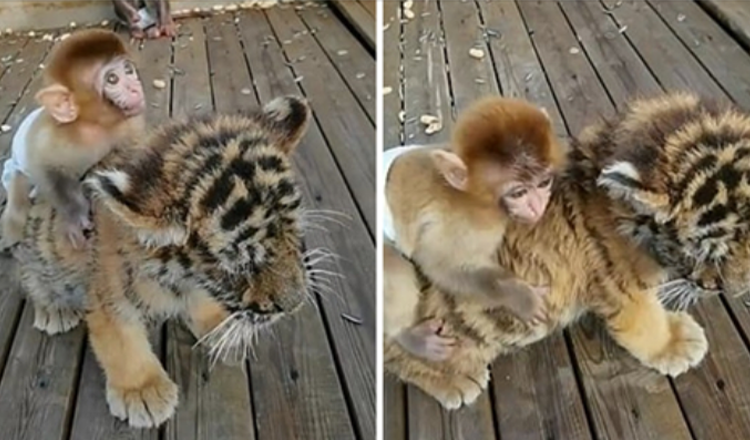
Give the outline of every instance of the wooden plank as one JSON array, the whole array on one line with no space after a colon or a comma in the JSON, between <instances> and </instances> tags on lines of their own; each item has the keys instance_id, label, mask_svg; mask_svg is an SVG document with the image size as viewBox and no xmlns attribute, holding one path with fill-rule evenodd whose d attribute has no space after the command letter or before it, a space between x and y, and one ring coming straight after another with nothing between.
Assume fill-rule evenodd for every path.
<instances>
[{"instance_id":1,"label":"wooden plank","mask_svg":"<svg viewBox=\"0 0 750 440\"><path fill-rule=\"evenodd\" d=\"M194 338L183 326L170 322L167 326L167 370L180 389L180 403L173 418L167 421L164 438L178 440L208 440L221 437L254 439L254 434L248 377L242 365L233 366L219 363L210 369L204 350L193 349ZM213 82L214 90L220 91L215 95L217 110L232 112L236 111L235 105L241 97L227 98L233 89L243 81L246 69L241 63L242 57L232 23L230 28L223 28L219 17L208 23L208 31L204 31L202 19L194 19L184 22L183 29L189 30L177 39L175 47L174 67L185 74L173 77L172 115L213 111L212 86L208 65L223 67L215 69L218 76ZM226 84L231 90L219 90Z\"/></svg>"},{"instance_id":2,"label":"wooden plank","mask_svg":"<svg viewBox=\"0 0 750 440\"><path fill-rule=\"evenodd\" d=\"M517 97L523 97L547 109L552 119L555 131L561 138L568 135L544 71L537 56L517 6L514 2L479 2L484 25L490 33L495 33L502 38L489 38L489 46L493 59L497 77L504 96Z\"/></svg>"},{"instance_id":3,"label":"wooden plank","mask_svg":"<svg viewBox=\"0 0 750 440\"><path fill-rule=\"evenodd\" d=\"M305 8L298 12L314 38L325 52L328 57L366 112L373 126L376 120L376 102L374 98L376 94L376 64L375 60L337 18L327 9L315 9Z\"/></svg>"},{"instance_id":4,"label":"wooden plank","mask_svg":"<svg viewBox=\"0 0 750 440\"><path fill-rule=\"evenodd\" d=\"M18 35L0 37L0 79L8 71L10 66L11 66L19 60L24 60L18 56L25 45L28 43L29 39ZM5 90L0 84L0 92L4 92Z\"/></svg>"},{"instance_id":5,"label":"wooden plank","mask_svg":"<svg viewBox=\"0 0 750 440\"><path fill-rule=\"evenodd\" d=\"M379 431L383 433L383 439L394 440L407 440L407 412L405 399L406 393L405 386L399 382L391 375L385 374L383 380L383 425Z\"/></svg>"},{"instance_id":6,"label":"wooden plank","mask_svg":"<svg viewBox=\"0 0 750 440\"><path fill-rule=\"evenodd\" d=\"M305 94L310 100L321 128L369 230L373 233L376 225L375 214L375 172L376 168L375 129L373 124L358 104L355 97L347 91L346 85L315 41L309 34L303 36L304 25L295 13L285 14L283 10L272 8L267 10L268 18L286 54L287 60L298 60L292 67ZM374 68L368 75L370 81L374 81L375 75Z\"/></svg>"},{"instance_id":7,"label":"wooden plank","mask_svg":"<svg viewBox=\"0 0 750 440\"><path fill-rule=\"evenodd\" d=\"M451 87L453 91L453 97L454 115L466 108L473 101L483 96L499 94L499 90L492 66L492 58L487 46L483 29L479 20L479 12L475 3L471 2L447 2L437 3L440 7L447 50L447 58L450 74ZM469 55L469 48L476 48L482 50L486 55L483 59L477 60Z\"/></svg>"},{"instance_id":8,"label":"wooden plank","mask_svg":"<svg viewBox=\"0 0 750 440\"><path fill-rule=\"evenodd\" d=\"M312 229L306 232L307 248L327 247L342 257L340 261L333 263L331 270L346 274L346 280L332 280L333 296L323 296L319 302L334 346L333 353L315 341L325 341L320 321L309 307L295 319L276 329L276 341L262 340L257 350L259 362L250 364L255 401L264 401L263 416L258 415L259 438L351 438L355 435L349 417L354 421L354 428L359 438L375 438L375 316L374 247L363 222L355 217L345 232L335 227L328 232ZM320 119L316 117L294 157L301 179L306 206L312 209L325 209L352 214L356 209L322 135ZM279 44L266 38L274 32L262 12L252 11L240 17L239 27L248 59L256 61L250 63L251 73L261 101L266 102L283 94L300 94L300 88L286 64ZM363 325L356 325L342 318L342 312L362 319ZM374 149L374 141L363 136L360 145ZM343 376L336 378L334 360Z\"/></svg>"},{"instance_id":9,"label":"wooden plank","mask_svg":"<svg viewBox=\"0 0 750 440\"><path fill-rule=\"evenodd\" d=\"M587 422L580 391L577 386L574 369L562 335L555 335L522 351L504 357L493 365L492 373L499 432L502 438L521 439L592 439L591 432Z\"/></svg>"},{"instance_id":10,"label":"wooden plank","mask_svg":"<svg viewBox=\"0 0 750 440\"><path fill-rule=\"evenodd\" d=\"M682 419L678 402L665 377L657 375L634 363L623 350L616 346L607 338L602 338L602 331L586 332L579 326L571 329L572 343L586 394L589 412L598 435L607 438L624 438L655 439L664 438L660 428L665 426L664 420L670 420L674 425L667 433L675 438L689 438L688 427ZM532 39L543 63L567 124L573 133L577 133L585 126L596 121L599 115L612 115L615 109L606 92L586 58L558 5L545 2L518 2L529 29L535 29ZM648 375L649 381L632 380L640 374Z\"/></svg>"},{"instance_id":11,"label":"wooden plank","mask_svg":"<svg viewBox=\"0 0 750 440\"><path fill-rule=\"evenodd\" d=\"M386 148L403 144L403 125L399 117L403 104L402 100L403 92L400 80L401 74L401 57L403 48L401 40L400 3L395 1L383 2L383 42L384 46L383 55L383 90L390 89L391 91L382 97L383 109L383 142Z\"/></svg>"},{"instance_id":12,"label":"wooden plank","mask_svg":"<svg viewBox=\"0 0 750 440\"><path fill-rule=\"evenodd\" d=\"M65 439L70 418L72 414L84 340L83 325L67 333L50 337L33 327L33 308L28 304L24 309L17 334L10 353L7 366L0 383L0 412L2 419L0 426L0 438L7 440L46 440Z\"/></svg>"},{"instance_id":13,"label":"wooden plank","mask_svg":"<svg viewBox=\"0 0 750 440\"><path fill-rule=\"evenodd\" d=\"M552 336L517 354L500 357L493 366L493 387L498 418L498 428L501 438L567 438L584 439L591 438L582 396L575 380L573 363L562 336ZM567 132L541 64L536 54L517 6L512 2L488 2L479 4L486 29L502 35L502 39L490 38L490 46L500 87L507 96L522 97L545 107L552 118L554 126L560 136L566 136Z\"/></svg>"},{"instance_id":14,"label":"wooden plank","mask_svg":"<svg viewBox=\"0 0 750 440\"><path fill-rule=\"evenodd\" d=\"M604 5L612 10L610 14L621 28L627 26L626 35L661 85L668 90L689 90L708 96L721 96L723 91L694 57L691 53L662 21L649 5L642 1L626 0L620 2L605 0Z\"/></svg>"},{"instance_id":15,"label":"wooden plank","mask_svg":"<svg viewBox=\"0 0 750 440\"><path fill-rule=\"evenodd\" d=\"M744 1L708 0L696 0L696 2L702 6L708 11L720 22L732 32L734 37L741 41L746 47L750 47L750 4Z\"/></svg>"},{"instance_id":16,"label":"wooden plank","mask_svg":"<svg viewBox=\"0 0 750 440\"><path fill-rule=\"evenodd\" d=\"M371 52L375 51L377 40L375 21L375 17L368 12L366 8L358 2L349 0L331 0L330 4L340 12L364 41L367 47Z\"/></svg>"},{"instance_id":17,"label":"wooden plank","mask_svg":"<svg viewBox=\"0 0 750 440\"><path fill-rule=\"evenodd\" d=\"M6 73L0 80L0 118L13 128L18 126L27 112L14 112L13 118L9 116L29 86L40 71L39 67L51 46L50 42L32 40L24 47L18 55L18 59L24 59L23 63L17 63L9 67ZM0 135L0 156L4 157L9 151L10 142L13 131ZM28 112L37 106L32 100L29 104ZM41 84L37 82L33 85L38 88Z\"/></svg>"},{"instance_id":18,"label":"wooden plank","mask_svg":"<svg viewBox=\"0 0 750 440\"><path fill-rule=\"evenodd\" d=\"M373 19L377 18L376 4L376 0L357 0L360 5L371 15Z\"/></svg>"},{"instance_id":19,"label":"wooden plank","mask_svg":"<svg viewBox=\"0 0 750 440\"><path fill-rule=\"evenodd\" d=\"M412 10L416 17L403 24L403 91L404 113L404 144L422 144L443 142L449 140L453 121L452 99L446 69L447 63L444 53L445 48L440 23L440 13L436 2L414 2ZM425 133L425 127L420 121L420 117L425 114L436 116L443 122L442 131L429 135Z\"/></svg>"},{"instance_id":20,"label":"wooden plank","mask_svg":"<svg viewBox=\"0 0 750 440\"><path fill-rule=\"evenodd\" d=\"M575 36L571 31L557 4L550 2L530 1L519 1L518 5L529 30L532 41L541 60L571 135L577 135L582 128L597 121L603 116L613 115L615 110L604 89Z\"/></svg>"},{"instance_id":21,"label":"wooden plank","mask_svg":"<svg viewBox=\"0 0 750 440\"><path fill-rule=\"evenodd\" d=\"M86 346L74 417L70 436L71 440L109 439L116 440L158 440L159 429L147 429L133 430L125 421L121 421L110 414L106 400L106 390L103 372L89 346ZM157 89L152 87L153 80L158 78L169 82L168 68L172 51L171 42L166 40L148 41L140 52L136 54L139 67L139 74L143 83L147 102L146 117L149 125L156 125L166 120L169 116L169 103L171 87ZM150 337L155 352L161 353L163 345L160 328L152 330Z\"/></svg>"},{"instance_id":22,"label":"wooden plank","mask_svg":"<svg viewBox=\"0 0 750 440\"><path fill-rule=\"evenodd\" d=\"M743 47L738 43L702 9L695 2L677 2L661 0L649 1L652 7L675 34L733 100L745 108L750 110L750 79L747 74L750 70L750 57Z\"/></svg>"},{"instance_id":23,"label":"wooden plank","mask_svg":"<svg viewBox=\"0 0 750 440\"><path fill-rule=\"evenodd\" d=\"M575 32L589 59L616 106L622 105L631 97L635 95L647 95L660 93L662 90L658 83L649 72L633 47L629 44L625 34L627 29L620 29L609 16L603 13L599 2L559 2L560 6Z\"/></svg>"},{"instance_id":24,"label":"wooden plank","mask_svg":"<svg viewBox=\"0 0 750 440\"><path fill-rule=\"evenodd\" d=\"M185 115L209 112L213 107L209 79L207 56L205 45L205 34L201 19L195 18L181 21L181 29L180 36L175 40L174 57L174 64L183 74L174 78L173 84L172 107L172 117L180 117Z\"/></svg>"},{"instance_id":25,"label":"wooden plank","mask_svg":"<svg viewBox=\"0 0 750 440\"><path fill-rule=\"evenodd\" d=\"M21 287L16 273L17 269L17 265L14 259L4 256L0 256L0 299L0 377L5 366L12 342L17 330L24 301L24 293Z\"/></svg>"},{"instance_id":26,"label":"wooden plank","mask_svg":"<svg viewBox=\"0 0 750 440\"><path fill-rule=\"evenodd\" d=\"M705 329L710 351L698 368L676 378L674 382L685 414L690 424L694 438L698 440L709 440L723 438L750 438L750 383L747 373L747 367L750 363L750 356L719 298L715 297L704 301L689 311Z\"/></svg>"},{"instance_id":27,"label":"wooden plank","mask_svg":"<svg viewBox=\"0 0 750 440\"><path fill-rule=\"evenodd\" d=\"M248 73L247 62L244 55L237 29L232 16L224 15L219 15L209 18L206 22L206 35L210 67L210 75L216 111L224 113L234 113L239 110L256 108L257 100L251 79Z\"/></svg>"}]
</instances>

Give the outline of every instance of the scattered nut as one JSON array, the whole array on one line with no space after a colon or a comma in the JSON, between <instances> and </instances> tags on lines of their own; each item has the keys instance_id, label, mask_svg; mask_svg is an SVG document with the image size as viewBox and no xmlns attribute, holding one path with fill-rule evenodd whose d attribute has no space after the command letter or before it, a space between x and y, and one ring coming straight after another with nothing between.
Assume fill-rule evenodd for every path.
<instances>
[{"instance_id":1,"label":"scattered nut","mask_svg":"<svg viewBox=\"0 0 750 440\"><path fill-rule=\"evenodd\" d=\"M27 36L32 38L36 36L36 33L33 31L29 31Z\"/></svg>"},{"instance_id":2,"label":"scattered nut","mask_svg":"<svg viewBox=\"0 0 750 440\"><path fill-rule=\"evenodd\" d=\"M249 88L244 88L241 90L241 94L246 95L250 95L252 92L253 91Z\"/></svg>"},{"instance_id":3,"label":"scattered nut","mask_svg":"<svg viewBox=\"0 0 750 440\"><path fill-rule=\"evenodd\" d=\"M107 20L103 20L100 25L103 27L105 27L109 25L109 21Z\"/></svg>"},{"instance_id":4,"label":"scattered nut","mask_svg":"<svg viewBox=\"0 0 750 440\"><path fill-rule=\"evenodd\" d=\"M166 81L159 79L155 79L153 82L153 86L158 89L163 89L167 86Z\"/></svg>"},{"instance_id":5,"label":"scattered nut","mask_svg":"<svg viewBox=\"0 0 750 440\"><path fill-rule=\"evenodd\" d=\"M0 128L0 132L5 133L10 131L12 127L9 125L1 125Z\"/></svg>"},{"instance_id":6,"label":"scattered nut","mask_svg":"<svg viewBox=\"0 0 750 440\"><path fill-rule=\"evenodd\" d=\"M219 11L223 11L225 7L224 5L214 5L213 8L213 10L219 12Z\"/></svg>"},{"instance_id":7,"label":"scattered nut","mask_svg":"<svg viewBox=\"0 0 750 440\"><path fill-rule=\"evenodd\" d=\"M414 18L415 18L415 14L412 10L408 9L405 9L403 12L405 18L409 19L410 20Z\"/></svg>"},{"instance_id":8,"label":"scattered nut","mask_svg":"<svg viewBox=\"0 0 750 440\"><path fill-rule=\"evenodd\" d=\"M627 27L629 26L625 25L618 29L618 31L621 35L622 34L629 28Z\"/></svg>"},{"instance_id":9,"label":"scattered nut","mask_svg":"<svg viewBox=\"0 0 750 440\"><path fill-rule=\"evenodd\" d=\"M344 56L348 54L348 51L346 50L339 50L338 52L337 50L337 55L342 56Z\"/></svg>"},{"instance_id":10,"label":"scattered nut","mask_svg":"<svg viewBox=\"0 0 750 440\"><path fill-rule=\"evenodd\" d=\"M580 51L581 50L575 47L571 47L569 51L570 54L578 54Z\"/></svg>"},{"instance_id":11,"label":"scattered nut","mask_svg":"<svg viewBox=\"0 0 750 440\"><path fill-rule=\"evenodd\" d=\"M391 93L392 93L392 87L386 86L385 88L384 86L382 90L383 94L383 95L387 95Z\"/></svg>"},{"instance_id":12,"label":"scattered nut","mask_svg":"<svg viewBox=\"0 0 750 440\"><path fill-rule=\"evenodd\" d=\"M42 38L43 41L53 41L54 38L52 34L45 34Z\"/></svg>"},{"instance_id":13,"label":"scattered nut","mask_svg":"<svg viewBox=\"0 0 750 440\"><path fill-rule=\"evenodd\" d=\"M425 129L425 133L428 135L434 134L442 129L442 122L438 120L439 121L429 124L427 128Z\"/></svg>"},{"instance_id":14,"label":"scattered nut","mask_svg":"<svg viewBox=\"0 0 750 440\"><path fill-rule=\"evenodd\" d=\"M360 72L355 75L355 77L358 79L363 79L366 75L365 73L361 72Z\"/></svg>"},{"instance_id":15,"label":"scattered nut","mask_svg":"<svg viewBox=\"0 0 750 440\"><path fill-rule=\"evenodd\" d=\"M403 5L404 9L411 9L413 6L413 0L406 0Z\"/></svg>"},{"instance_id":16,"label":"scattered nut","mask_svg":"<svg viewBox=\"0 0 750 440\"><path fill-rule=\"evenodd\" d=\"M69 25L70 28L76 28L77 26L76 22L71 22Z\"/></svg>"},{"instance_id":17,"label":"scattered nut","mask_svg":"<svg viewBox=\"0 0 750 440\"><path fill-rule=\"evenodd\" d=\"M404 112L403 110L399 112L398 117L401 123L403 123L405 119L405 110Z\"/></svg>"},{"instance_id":18,"label":"scattered nut","mask_svg":"<svg viewBox=\"0 0 750 440\"><path fill-rule=\"evenodd\" d=\"M225 7L225 9L226 11L233 12L238 10L239 8L239 6L235 4L231 4Z\"/></svg>"},{"instance_id":19,"label":"scattered nut","mask_svg":"<svg viewBox=\"0 0 750 440\"><path fill-rule=\"evenodd\" d=\"M66 33L62 34L59 38L61 42L62 41L68 38L69 36L70 38L70 33Z\"/></svg>"},{"instance_id":20,"label":"scattered nut","mask_svg":"<svg viewBox=\"0 0 750 440\"><path fill-rule=\"evenodd\" d=\"M474 58L476 59L480 59L484 58L485 54L483 50L475 48L473 48L469 50L469 55Z\"/></svg>"},{"instance_id":21,"label":"scattered nut","mask_svg":"<svg viewBox=\"0 0 750 440\"><path fill-rule=\"evenodd\" d=\"M678 22L683 22L686 18L687 17L683 14L679 14L677 17Z\"/></svg>"},{"instance_id":22,"label":"scattered nut","mask_svg":"<svg viewBox=\"0 0 750 440\"><path fill-rule=\"evenodd\" d=\"M425 125L429 125L439 121L439 118L435 116L431 115L422 115L420 118L420 122Z\"/></svg>"}]
</instances>

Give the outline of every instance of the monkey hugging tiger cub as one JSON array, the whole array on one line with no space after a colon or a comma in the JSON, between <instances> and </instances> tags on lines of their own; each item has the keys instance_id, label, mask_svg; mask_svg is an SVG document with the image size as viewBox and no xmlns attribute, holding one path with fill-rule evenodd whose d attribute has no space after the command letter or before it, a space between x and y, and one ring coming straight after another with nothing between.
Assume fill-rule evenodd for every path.
<instances>
[{"instance_id":1,"label":"monkey hugging tiger cub","mask_svg":"<svg viewBox=\"0 0 750 440\"><path fill-rule=\"evenodd\" d=\"M667 282L689 282L688 295L699 295L708 287L736 294L746 293L750 285L750 116L730 107L707 102L687 93L676 93L634 102L616 118L591 127L572 143L565 169L554 184L546 213L536 224L508 223L496 254L500 265L528 283L549 286L545 322L526 323L502 308L490 308L469 296L457 297L428 282L419 295L413 326L428 320L441 322L440 336L465 342L455 346L447 359L431 360L411 354L392 337L384 339L385 370L423 389L450 409L472 403L486 387L489 379L488 365L499 355L530 344L570 324L587 312L601 317L613 339L646 366L675 377L700 363L709 348L703 328L686 312L667 310L658 295ZM384 295L398 295L402 286L385 284L394 291Z\"/></svg>"},{"instance_id":2,"label":"monkey hugging tiger cub","mask_svg":"<svg viewBox=\"0 0 750 440\"><path fill-rule=\"evenodd\" d=\"M178 401L178 391L148 342L146 323L152 319L174 317L183 319L197 338L209 348L209 355L222 356L245 351L258 331L299 310L310 288L310 258L302 251L301 193L295 180L290 157L307 128L310 111L307 102L297 97L281 97L272 101L261 111L235 115L216 115L170 122L148 134L120 144L87 174L86 186L91 189L93 234L86 250L76 250L65 235L63 221L49 202L36 198L30 210L23 240L12 250L21 270L21 281L37 311L53 319L67 319L69 328L85 318L92 349L106 377L106 397L111 413L135 427L156 427L172 416Z\"/></svg>"}]
</instances>

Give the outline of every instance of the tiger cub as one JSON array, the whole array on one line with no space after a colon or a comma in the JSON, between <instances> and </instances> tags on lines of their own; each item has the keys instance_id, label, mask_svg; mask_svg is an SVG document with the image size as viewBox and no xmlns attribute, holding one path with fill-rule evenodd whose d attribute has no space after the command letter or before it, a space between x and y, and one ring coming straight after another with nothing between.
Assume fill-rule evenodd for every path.
<instances>
[{"instance_id":1,"label":"tiger cub","mask_svg":"<svg viewBox=\"0 0 750 440\"><path fill-rule=\"evenodd\" d=\"M660 295L678 308L685 308L700 298L722 291L730 295L746 294L750 288L750 115L730 105L706 100L692 94L679 92L649 99L636 100L616 119L606 122L587 134L592 145L605 146L600 151L611 149L613 153L602 161L603 169L597 183L607 190L612 198L624 202L626 206L619 214L619 231L645 247L670 273L672 280L663 287Z\"/></svg>"},{"instance_id":2,"label":"tiger cub","mask_svg":"<svg viewBox=\"0 0 750 440\"><path fill-rule=\"evenodd\" d=\"M50 205L40 201L32 209L23 240L14 252L20 266L23 285L35 306L35 326L49 334L70 329L85 315L92 348L106 376L106 397L111 413L134 427L158 426L174 414L179 392L148 343L146 322L154 318L175 316L184 319L197 337L209 346L210 353L221 356L234 349L244 351L258 330L299 309L311 286L307 255L303 253L300 223L301 198L289 157L306 131L310 112L306 102L290 96L271 101L263 110L243 115L214 115L166 124L145 138L117 148L88 174L87 185L93 193L93 219L96 229L89 248L83 252L74 250L60 230L61 222Z\"/></svg>"}]
</instances>

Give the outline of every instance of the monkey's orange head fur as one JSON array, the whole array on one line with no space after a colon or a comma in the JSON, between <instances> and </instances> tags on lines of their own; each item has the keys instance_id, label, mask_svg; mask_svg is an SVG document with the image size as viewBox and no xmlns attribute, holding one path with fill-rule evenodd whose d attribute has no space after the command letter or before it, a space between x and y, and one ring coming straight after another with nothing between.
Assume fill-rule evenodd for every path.
<instances>
[{"instance_id":1,"label":"monkey's orange head fur","mask_svg":"<svg viewBox=\"0 0 750 440\"><path fill-rule=\"evenodd\" d=\"M100 29L88 29L76 32L55 46L50 56L50 60L45 68L44 75L45 85L56 83L64 85L74 92L80 91L84 87L91 87L82 73L98 63L104 63L118 56L129 56L130 54L125 44L117 34L111 31Z\"/></svg>"},{"instance_id":2,"label":"monkey's orange head fur","mask_svg":"<svg viewBox=\"0 0 750 440\"><path fill-rule=\"evenodd\" d=\"M544 169L558 170L563 167L565 157L562 149L558 144L549 118L543 110L524 100L494 96L478 100L460 114L453 133L452 146L467 166L469 171L469 185L476 188L480 185L477 179L486 180L482 167L489 167L508 171L504 178L525 180L540 173Z\"/></svg>"}]
</instances>

